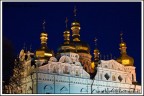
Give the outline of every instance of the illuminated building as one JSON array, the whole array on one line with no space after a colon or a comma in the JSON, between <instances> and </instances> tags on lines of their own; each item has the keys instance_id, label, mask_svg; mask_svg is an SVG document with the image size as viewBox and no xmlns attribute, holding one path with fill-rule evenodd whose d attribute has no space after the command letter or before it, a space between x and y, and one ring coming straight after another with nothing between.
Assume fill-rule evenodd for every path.
<instances>
[{"instance_id":1,"label":"illuminated building","mask_svg":"<svg viewBox=\"0 0 144 96\"><path fill-rule=\"evenodd\" d=\"M100 94L104 93L107 94L112 93L110 94L117 93L121 94L124 93L141 93L141 86L137 84L136 75L134 64L134 59L126 54L126 49L127 47L125 42L124 42L121 33L121 41L120 46L121 56L116 60L110 59L112 60L100 60L100 52L96 45L97 38L95 41L95 48L93 52L94 56L94 61L91 60L92 56L90 53L90 48L88 44L84 42L80 39L80 28L81 30L80 23L76 19L71 23L72 39L70 41L70 35L71 37L70 31L67 27L68 20L66 18L66 29L63 34L64 38L64 42L60 46L56 55L47 47L47 43L48 35L45 29L45 21L43 24L43 31L40 36L41 42L41 47L33 53L30 51L25 51L23 48L20 52L19 57L16 58L15 62L14 73L10 80L10 84L5 86L5 93L9 93L14 94L12 93L29 94L62 94L60 93L75 94L83 93L86 94ZM76 7L73 14L76 16Z\"/></svg>"}]
</instances>

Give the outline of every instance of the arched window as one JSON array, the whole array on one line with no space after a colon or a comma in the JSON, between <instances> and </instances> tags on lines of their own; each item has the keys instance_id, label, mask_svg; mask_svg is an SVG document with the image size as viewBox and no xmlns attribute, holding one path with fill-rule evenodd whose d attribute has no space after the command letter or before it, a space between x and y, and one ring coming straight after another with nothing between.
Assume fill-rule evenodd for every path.
<instances>
[{"instance_id":1,"label":"arched window","mask_svg":"<svg viewBox=\"0 0 144 96\"><path fill-rule=\"evenodd\" d=\"M121 76L119 74L118 78L120 82L123 80Z\"/></svg>"},{"instance_id":2,"label":"arched window","mask_svg":"<svg viewBox=\"0 0 144 96\"><path fill-rule=\"evenodd\" d=\"M116 81L116 79L114 75L112 77L112 81Z\"/></svg>"},{"instance_id":3,"label":"arched window","mask_svg":"<svg viewBox=\"0 0 144 96\"><path fill-rule=\"evenodd\" d=\"M45 94L49 94L52 93L53 88L49 85L46 85L44 88L44 90Z\"/></svg>"}]
</instances>

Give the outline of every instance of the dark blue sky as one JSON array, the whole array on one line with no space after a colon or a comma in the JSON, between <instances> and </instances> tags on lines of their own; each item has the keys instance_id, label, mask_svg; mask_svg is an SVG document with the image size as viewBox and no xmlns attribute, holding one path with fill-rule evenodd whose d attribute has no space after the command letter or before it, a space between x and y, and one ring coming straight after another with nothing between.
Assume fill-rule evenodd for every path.
<instances>
[{"instance_id":1,"label":"dark blue sky","mask_svg":"<svg viewBox=\"0 0 144 96\"><path fill-rule=\"evenodd\" d=\"M133 57L135 61L135 64L137 76L137 80L141 83L141 3L125 3L105 3L96 2L88 3L89 2L83 3L46 3L3 3L3 43L7 47L3 47L3 54L6 54L5 56L3 55L3 60L7 61L3 63L3 68L9 68L10 64L7 60L13 60L11 58L14 57L19 54L20 51L23 47L24 43L26 43L26 46L29 50L29 47L32 43L32 50L35 51L40 45L40 34L42 31L42 23L45 18L46 24L46 30L48 34L48 47L56 52L58 47L63 41L63 33L65 30L65 19L67 16L69 21L68 24L68 28L70 29L71 22L74 20L73 11L74 6L77 5L77 20L80 22L81 26L80 36L81 40L86 42L90 45L92 54L94 47L94 43L93 41L95 37L98 38L98 47L102 55L113 54L116 58L120 56L119 46L120 40L120 32L122 31L124 35L123 37L125 42L127 43L127 51L128 55ZM7 71L3 71L5 79L11 71L7 69ZM7 55L8 55L10 50L12 56L10 59Z\"/></svg>"}]
</instances>

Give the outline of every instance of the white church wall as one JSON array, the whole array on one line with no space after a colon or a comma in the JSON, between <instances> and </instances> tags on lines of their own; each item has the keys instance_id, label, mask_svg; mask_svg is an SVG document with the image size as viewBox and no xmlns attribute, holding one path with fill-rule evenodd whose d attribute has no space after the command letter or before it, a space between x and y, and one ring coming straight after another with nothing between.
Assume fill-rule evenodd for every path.
<instances>
[{"instance_id":1,"label":"white church wall","mask_svg":"<svg viewBox=\"0 0 144 96\"><path fill-rule=\"evenodd\" d=\"M129 72L135 72L135 68L133 67L125 68L124 70L124 66L120 64L113 60L107 61L102 61L102 62L97 68L97 73L94 79L94 82L90 78L89 74L83 69L81 65L72 64L66 63L70 61L67 59L65 59L69 61L63 62L53 62L49 61L48 64L38 67L38 70L33 73L35 74L29 76L23 80L24 86L26 85L26 87L24 93L28 93L51 94L70 94L80 94L82 93L87 94L91 94L91 91L93 94L97 94L101 93L105 94L110 93L130 93L127 91L133 91L135 87L135 91L139 91L141 90L141 86L135 85L137 86L132 85L132 82ZM70 73L65 73L65 71L66 69ZM106 73L108 77L108 81L106 78L107 78L106 75ZM122 80L119 79L119 75L120 76ZM68 70L67 68L64 67L68 66ZM32 88L34 90L29 90ZM78 74L78 75L75 74L79 73ZM113 77L114 75L115 79ZM92 83L93 82L93 86Z\"/></svg>"}]
</instances>

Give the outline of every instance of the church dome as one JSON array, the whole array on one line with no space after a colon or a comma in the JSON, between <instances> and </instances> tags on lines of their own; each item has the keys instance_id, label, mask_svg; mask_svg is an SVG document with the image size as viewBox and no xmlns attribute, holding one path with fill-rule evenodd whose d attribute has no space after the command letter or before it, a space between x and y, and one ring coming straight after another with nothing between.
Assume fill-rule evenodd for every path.
<instances>
[{"instance_id":1,"label":"church dome","mask_svg":"<svg viewBox=\"0 0 144 96\"><path fill-rule=\"evenodd\" d=\"M95 48L94 51L94 53L99 53L99 49L97 48Z\"/></svg>"},{"instance_id":2,"label":"church dome","mask_svg":"<svg viewBox=\"0 0 144 96\"><path fill-rule=\"evenodd\" d=\"M74 46L75 44L76 50L78 53L90 53L90 48L88 44L82 41L73 41Z\"/></svg>"},{"instance_id":3,"label":"church dome","mask_svg":"<svg viewBox=\"0 0 144 96\"><path fill-rule=\"evenodd\" d=\"M126 47L126 43L125 42L121 42L120 45L120 47Z\"/></svg>"},{"instance_id":4,"label":"church dome","mask_svg":"<svg viewBox=\"0 0 144 96\"><path fill-rule=\"evenodd\" d=\"M36 57L43 59L48 59L53 56L54 56L54 54L53 50L51 50L46 47L42 47L36 50Z\"/></svg>"},{"instance_id":5,"label":"church dome","mask_svg":"<svg viewBox=\"0 0 144 96\"><path fill-rule=\"evenodd\" d=\"M80 26L80 23L79 22L75 20L75 22L74 20L71 24L72 28L74 26Z\"/></svg>"},{"instance_id":6,"label":"church dome","mask_svg":"<svg viewBox=\"0 0 144 96\"><path fill-rule=\"evenodd\" d=\"M67 17L65 22L66 24L66 29L63 33L64 41L60 46L58 49L58 55L59 53L70 52L76 52L76 49L74 44L70 42L70 31L67 27L68 18L67 20Z\"/></svg>"},{"instance_id":7,"label":"church dome","mask_svg":"<svg viewBox=\"0 0 144 96\"><path fill-rule=\"evenodd\" d=\"M117 61L122 64L126 66L133 66L134 62L134 59L126 54L122 54L118 59L117 57Z\"/></svg>"},{"instance_id":8,"label":"church dome","mask_svg":"<svg viewBox=\"0 0 144 96\"><path fill-rule=\"evenodd\" d=\"M59 49L58 47L58 51L59 53L68 52L76 52L76 49L74 44L70 42L69 44L65 44L65 43L60 45Z\"/></svg>"},{"instance_id":9,"label":"church dome","mask_svg":"<svg viewBox=\"0 0 144 96\"><path fill-rule=\"evenodd\" d=\"M117 57L117 60L118 62L126 66L133 66L134 62L134 59L132 57L128 56L126 49L127 49L126 43L124 42L122 37L123 33L120 34L121 38L121 43L119 44L120 48L119 48L121 52L120 51L121 55L118 59Z\"/></svg>"}]
</instances>

